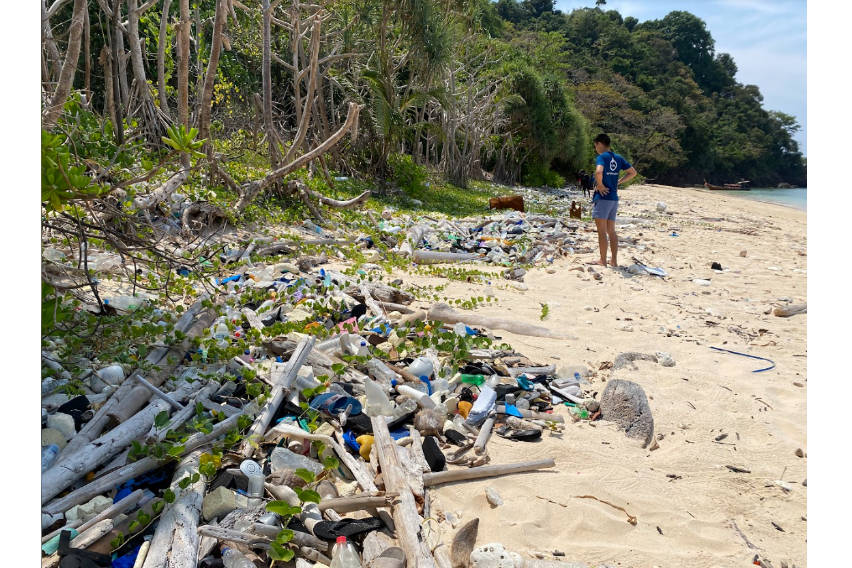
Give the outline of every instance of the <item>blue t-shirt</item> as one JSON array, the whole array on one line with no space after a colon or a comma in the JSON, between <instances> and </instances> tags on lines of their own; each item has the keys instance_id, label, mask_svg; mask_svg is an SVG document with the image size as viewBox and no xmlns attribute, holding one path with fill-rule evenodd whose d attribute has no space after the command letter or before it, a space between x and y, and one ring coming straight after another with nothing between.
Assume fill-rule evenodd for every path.
<instances>
[{"instance_id":1,"label":"blue t-shirt","mask_svg":"<svg viewBox=\"0 0 852 568\"><path fill-rule=\"evenodd\" d=\"M607 151L597 156L596 161L596 165L603 166L603 185L610 190L605 197L595 190L593 197L593 201L602 200L613 200L618 201L617 189L620 171L626 170L632 167L630 163L621 156L611 151Z\"/></svg>"}]
</instances>

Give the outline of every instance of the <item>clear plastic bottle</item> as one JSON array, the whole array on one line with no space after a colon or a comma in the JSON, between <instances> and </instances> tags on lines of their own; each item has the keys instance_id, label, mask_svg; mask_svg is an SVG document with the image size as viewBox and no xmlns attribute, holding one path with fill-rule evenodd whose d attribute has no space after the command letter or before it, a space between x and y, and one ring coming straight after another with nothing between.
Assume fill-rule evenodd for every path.
<instances>
[{"instance_id":1,"label":"clear plastic bottle","mask_svg":"<svg viewBox=\"0 0 852 568\"><path fill-rule=\"evenodd\" d=\"M348 542L345 536L338 536L336 542L332 550L332 560L330 568L361 568L360 556L352 543Z\"/></svg>"},{"instance_id":2,"label":"clear plastic bottle","mask_svg":"<svg viewBox=\"0 0 852 568\"><path fill-rule=\"evenodd\" d=\"M222 548L222 558L225 568L256 568L254 563L237 550L230 548Z\"/></svg>"},{"instance_id":3,"label":"clear plastic bottle","mask_svg":"<svg viewBox=\"0 0 852 568\"><path fill-rule=\"evenodd\" d=\"M379 384L372 380L366 379L364 383L366 394L366 405L364 411L367 415L373 417L383 415L388 416L393 415L394 409L390 402L388 395L385 391Z\"/></svg>"},{"instance_id":4,"label":"clear plastic bottle","mask_svg":"<svg viewBox=\"0 0 852 568\"><path fill-rule=\"evenodd\" d=\"M42 473L44 472L52 466L60 450L57 444L51 444L42 448L41 457L41 469Z\"/></svg>"}]
</instances>

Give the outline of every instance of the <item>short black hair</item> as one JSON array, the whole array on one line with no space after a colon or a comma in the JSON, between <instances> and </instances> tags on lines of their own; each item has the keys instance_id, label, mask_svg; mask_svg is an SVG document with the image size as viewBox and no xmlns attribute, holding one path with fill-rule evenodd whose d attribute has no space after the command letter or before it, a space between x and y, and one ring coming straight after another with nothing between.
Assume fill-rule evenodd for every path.
<instances>
[{"instance_id":1,"label":"short black hair","mask_svg":"<svg viewBox=\"0 0 852 568\"><path fill-rule=\"evenodd\" d=\"M611 144L611 140L609 136L605 133L600 133L595 137L594 142L597 143L601 143L607 146L608 148Z\"/></svg>"}]
</instances>

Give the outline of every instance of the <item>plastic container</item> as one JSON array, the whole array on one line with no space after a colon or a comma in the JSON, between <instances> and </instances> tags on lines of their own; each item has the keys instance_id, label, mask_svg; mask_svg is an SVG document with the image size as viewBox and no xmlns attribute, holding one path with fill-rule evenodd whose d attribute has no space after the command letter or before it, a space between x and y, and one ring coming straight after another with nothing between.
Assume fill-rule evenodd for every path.
<instances>
[{"instance_id":1,"label":"plastic container","mask_svg":"<svg viewBox=\"0 0 852 568\"><path fill-rule=\"evenodd\" d=\"M383 383L387 386L391 385L392 381L398 380L398 375L383 362L375 358L370 360L366 363L366 367L370 376L381 383Z\"/></svg>"},{"instance_id":2,"label":"plastic container","mask_svg":"<svg viewBox=\"0 0 852 568\"><path fill-rule=\"evenodd\" d=\"M55 444L51 444L47 446L42 448L41 457L41 469L42 473L49 469L53 464L60 451L59 446Z\"/></svg>"},{"instance_id":3,"label":"plastic container","mask_svg":"<svg viewBox=\"0 0 852 568\"><path fill-rule=\"evenodd\" d=\"M120 295L104 299L104 304L108 305L120 311L130 312L139 308L147 299L126 295Z\"/></svg>"},{"instance_id":4,"label":"plastic container","mask_svg":"<svg viewBox=\"0 0 852 568\"><path fill-rule=\"evenodd\" d=\"M381 385L372 380L366 379L364 383L366 394L366 403L364 411L369 417L384 416L391 416L394 412L394 408L390 402L387 394Z\"/></svg>"},{"instance_id":5,"label":"plastic container","mask_svg":"<svg viewBox=\"0 0 852 568\"><path fill-rule=\"evenodd\" d=\"M318 474L323 470L323 466L317 462L306 457L295 453L285 448L280 447L276 447L271 454L270 459L272 473L273 472L284 469L295 470L303 468L313 472L314 474Z\"/></svg>"},{"instance_id":6,"label":"plastic container","mask_svg":"<svg viewBox=\"0 0 852 568\"><path fill-rule=\"evenodd\" d=\"M332 559L330 568L361 568L361 563L360 556L352 543L348 542L346 536L338 536L332 551Z\"/></svg>"},{"instance_id":7,"label":"plastic container","mask_svg":"<svg viewBox=\"0 0 852 568\"><path fill-rule=\"evenodd\" d=\"M462 383L478 386L482 385L485 381L484 375L478 374L474 375L468 374L461 374L460 379Z\"/></svg>"},{"instance_id":8,"label":"plastic container","mask_svg":"<svg viewBox=\"0 0 852 568\"><path fill-rule=\"evenodd\" d=\"M423 376L430 377L433 375L434 371L433 365L430 359L421 356L416 358L408 367L408 371L412 373L414 376L419 377Z\"/></svg>"},{"instance_id":9,"label":"plastic container","mask_svg":"<svg viewBox=\"0 0 852 568\"><path fill-rule=\"evenodd\" d=\"M256 568L254 563L237 550L230 548L222 548L222 559L225 568Z\"/></svg>"}]
</instances>

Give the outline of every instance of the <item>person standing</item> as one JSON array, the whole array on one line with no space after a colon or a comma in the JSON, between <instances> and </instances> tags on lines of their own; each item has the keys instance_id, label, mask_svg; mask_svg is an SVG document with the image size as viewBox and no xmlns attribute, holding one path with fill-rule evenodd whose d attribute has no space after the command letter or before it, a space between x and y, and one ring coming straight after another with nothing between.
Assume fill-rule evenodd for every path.
<instances>
[{"instance_id":1,"label":"person standing","mask_svg":"<svg viewBox=\"0 0 852 568\"><path fill-rule=\"evenodd\" d=\"M610 137L604 132L594 138L594 146L597 153L595 176L596 185L593 197L593 217L597 229L600 251L600 261L592 263L607 267L607 250L608 244L612 254L611 267L618 267L617 260L618 239L615 229L615 222L618 205L618 185L627 182L637 175L637 171L626 159L612 151ZM618 178L622 171L626 172L625 177Z\"/></svg>"}]
</instances>

